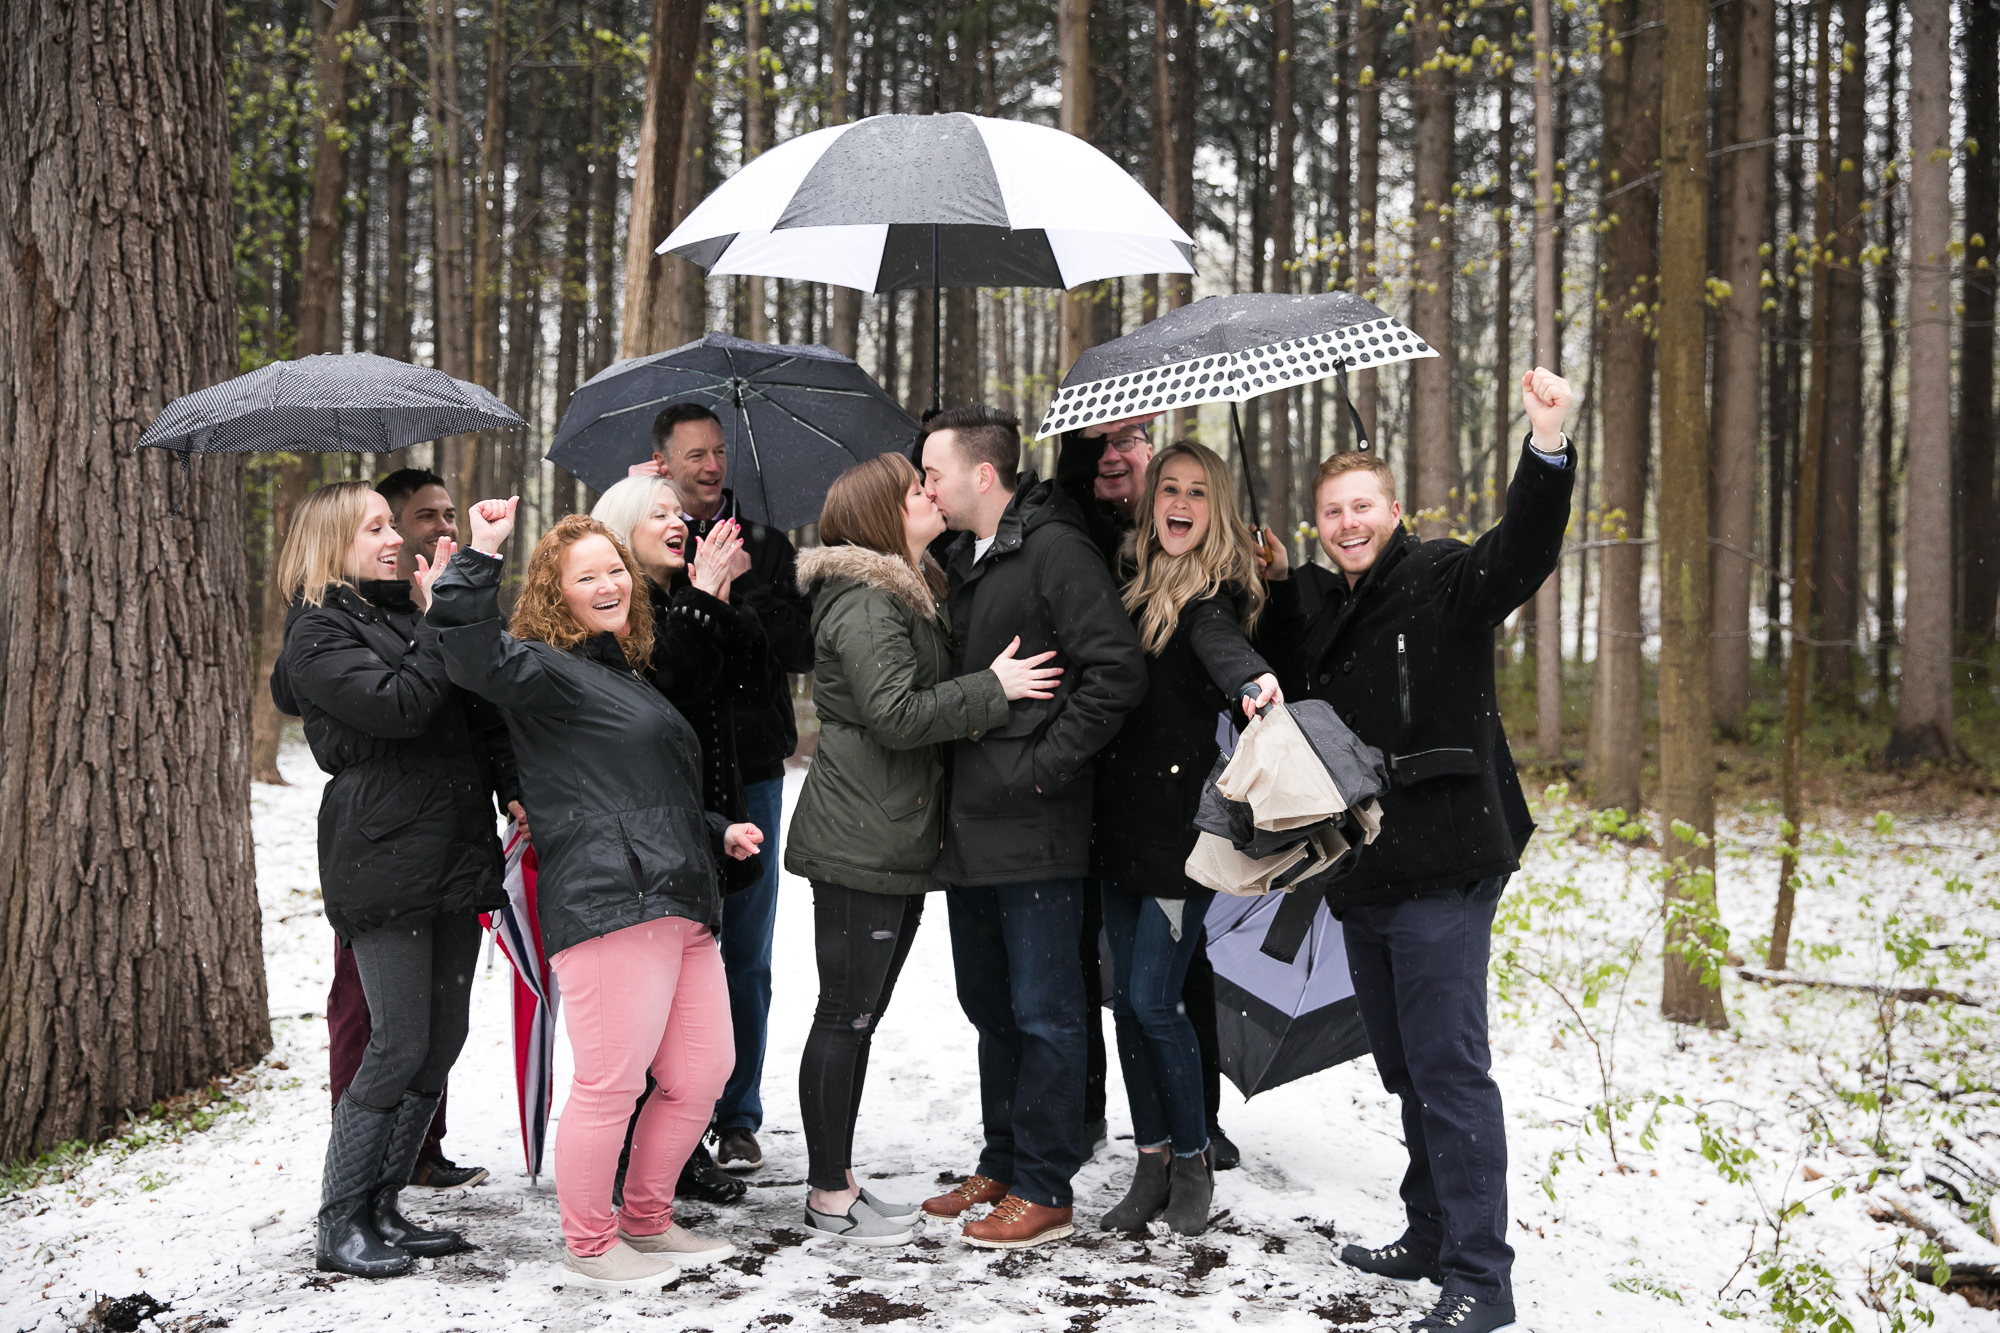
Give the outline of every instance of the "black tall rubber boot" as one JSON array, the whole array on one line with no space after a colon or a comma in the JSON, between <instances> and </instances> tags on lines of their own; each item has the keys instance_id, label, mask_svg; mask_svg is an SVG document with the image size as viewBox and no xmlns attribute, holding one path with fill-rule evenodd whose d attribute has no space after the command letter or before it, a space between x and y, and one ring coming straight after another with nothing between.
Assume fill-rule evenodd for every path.
<instances>
[{"instance_id":1,"label":"black tall rubber boot","mask_svg":"<svg viewBox=\"0 0 2000 1333\"><path fill-rule=\"evenodd\" d=\"M316 1229L316 1266L319 1270L372 1278L403 1275L415 1265L412 1255L384 1241L375 1231L368 1216L371 1194L381 1173L384 1155L396 1117L395 1112L373 1110L344 1096L334 1110Z\"/></svg>"},{"instance_id":2,"label":"black tall rubber boot","mask_svg":"<svg viewBox=\"0 0 2000 1333\"><path fill-rule=\"evenodd\" d=\"M464 1239L457 1231L421 1229L399 1212L398 1194L411 1177L439 1099L439 1094L404 1093L395 1111L393 1126L369 1200L369 1220L381 1239L414 1256L433 1257L453 1253L465 1247Z\"/></svg>"},{"instance_id":3,"label":"black tall rubber boot","mask_svg":"<svg viewBox=\"0 0 2000 1333\"><path fill-rule=\"evenodd\" d=\"M1138 1160L1133 1180L1124 1199L1101 1218L1098 1224L1102 1231L1140 1232L1165 1209L1169 1198L1169 1172L1170 1152L1142 1152L1137 1153Z\"/></svg>"},{"instance_id":4,"label":"black tall rubber boot","mask_svg":"<svg viewBox=\"0 0 2000 1333\"><path fill-rule=\"evenodd\" d=\"M1193 1157L1174 1157L1169 1180L1170 1196L1163 1216L1172 1231L1183 1236L1199 1235L1207 1229L1213 1193L1213 1175L1207 1152Z\"/></svg>"}]
</instances>

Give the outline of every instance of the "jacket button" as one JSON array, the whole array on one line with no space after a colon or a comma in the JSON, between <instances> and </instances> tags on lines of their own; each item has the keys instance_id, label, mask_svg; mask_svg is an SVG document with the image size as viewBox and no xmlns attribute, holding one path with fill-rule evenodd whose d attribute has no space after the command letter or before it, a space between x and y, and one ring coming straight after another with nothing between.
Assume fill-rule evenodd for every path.
<instances>
[{"instance_id":1,"label":"jacket button","mask_svg":"<svg viewBox=\"0 0 2000 1333\"><path fill-rule=\"evenodd\" d=\"M1351 674L1354 664L1352 658L1342 664L1341 670L1343 674Z\"/></svg>"},{"instance_id":2,"label":"jacket button","mask_svg":"<svg viewBox=\"0 0 2000 1333\"><path fill-rule=\"evenodd\" d=\"M1319 674L1318 680L1320 684L1326 684L1330 682L1330 673L1324 672Z\"/></svg>"},{"instance_id":3,"label":"jacket button","mask_svg":"<svg viewBox=\"0 0 2000 1333\"><path fill-rule=\"evenodd\" d=\"M925 802L926 797L919 796L917 799L917 805L922 806Z\"/></svg>"}]
</instances>

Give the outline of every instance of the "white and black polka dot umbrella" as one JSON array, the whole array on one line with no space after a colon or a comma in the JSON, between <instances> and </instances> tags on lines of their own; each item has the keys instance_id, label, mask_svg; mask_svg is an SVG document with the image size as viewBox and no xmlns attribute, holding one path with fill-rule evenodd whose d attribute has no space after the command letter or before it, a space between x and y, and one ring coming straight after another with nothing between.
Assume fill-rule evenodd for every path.
<instances>
[{"instance_id":1,"label":"white and black polka dot umbrella","mask_svg":"<svg viewBox=\"0 0 2000 1333\"><path fill-rule=\"evenodd\" d=\"M1251 293L1211 297L1175 310L1116 340L1083 351L1066 377L1038 432L1038 439L1087 426L1213 402L1236 402L1327 377L1438 354L1422 338L1377 307L1353 294L1339 292L1313 295Z\"/></svg>"},{"instance_id":2,"label":"white and black polka dot umbrella","mask_svg":"<svg viewBox=\"0 0 2000 1333\"><path fill-rule=\"evenodd\" d=\"M879 116L821 130L784 142L747 164L692 211L659 247L719 273L835 283L872 292L931 287L1073 287L1110 277L1149 273L1191 273L1191 239L1132 177L1095 147L1065 132L1028 122L949 114Z\"/></svg>"}]
</instances>

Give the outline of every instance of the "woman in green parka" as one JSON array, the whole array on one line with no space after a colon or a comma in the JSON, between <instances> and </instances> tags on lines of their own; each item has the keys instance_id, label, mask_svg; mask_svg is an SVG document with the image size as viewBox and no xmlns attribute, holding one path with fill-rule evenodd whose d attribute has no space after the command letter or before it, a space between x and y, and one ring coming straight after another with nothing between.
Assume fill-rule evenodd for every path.
<instances>
[{"instance_id":1,"label":"woman in green parka","mask_svg":"<svg viewBox=\"0 0 2000 1333\"><path fill-rule=\"evenodd\" d=\"M951 643L942 601L943 574L924 552L946 526L909 459L886 452L848 470L831 485L819 523L822 546L800 553L797 579L813 602L814 697L820 728L816 751L789 828L784 865L812 882L820 994L800 1068L801 1114L809 1152L807 1225L814 1233L866 1245L897 1245L913 1238L918 1206L887 1203L856 1184L851 1162L852 1142L870 1046L921 919L924 894L938 887L929 873L941 849L941 744L999 726L1009 718L1009 699L1049 699L1062 672L1046 662L1053 652L1017 659L1018 639L985 670L951 679Z\"/></svg>"}]
</instances>

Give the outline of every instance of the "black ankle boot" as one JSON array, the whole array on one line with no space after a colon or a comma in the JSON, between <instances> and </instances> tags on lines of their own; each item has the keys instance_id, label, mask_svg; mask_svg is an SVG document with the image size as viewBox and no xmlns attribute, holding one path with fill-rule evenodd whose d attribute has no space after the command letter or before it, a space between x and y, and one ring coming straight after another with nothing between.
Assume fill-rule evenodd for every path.
<instances>
[{"instance_id":1,"label":"black ankle boot","mask_svg":"<svg viewBox=\"0 0 2000 1333\"><path fill-rule=\"evenodd\" d=\"M1124 1199L1101 1218L1098 1224L1101 1230L1130 1232L1141 1231L1166 1208L1169 1196L1169 1152L1141 1152L1137 1153L1138 1161L1132 1183Z\"/></svg>"},{"instance_id":2,"label":"black ankle boot","mask_svg":"<svg viewBox=\"0 0 2000 1333\"><path fill-rule=\"evenodd\" d=\"M384 1241L375 1231L368 1216L370 1196L381 1171L384 1154L394 1124L395 1112L369 1109L344 1096L334 1111L323 1176L322 1201L316 1224L316 1266L319 1270L372 1278L402 1275L414 1266L412 1255Z\"/></svg>"},{"instance_id":3,"label":"black ankle boot","mask_svg":"<svg viewBox=\"0 0 2000 1333\"><path fill-rule=\"evenodd\" d=\"M748 1188L745 1182L723 1171L717 1166L705 1145L698 1144L680 1172L676 1188L678 1198L719 1205L735 1204L742 1200Z\"/></svg>"},{"instance_id":4,"label":"black ankle boot","mask_svg":"<svg viewBox=\"0 0 2000 1333\"><path fill-rule=\"evenodd\" d=\"M1173 1157L1169 1182L1170 1196L1163 1215L1171 1230L1180 1236L1200 1235L1207 1228L1213 1194L1213 1173L1206 1152L1192 1157Z\"/></svg>"},{"instance_id":5,"label":"black ankle boot","mask_svg":"<svg viewBox=\"0 0 2000 1333\"><path fill-rule=\"evenodd\" d=\"M1352 1244L1346 1245L1341 1252L1342 1262L1359 1270L1394 1280L1408 1282L1423 1279L1440 1284L1442 1280L1437 1244L1417 1241L1407 1232L1387 1246L1374 1249Z\"/></svg>"},{"instance_id":6,"label":"black ankle boot","mask_svg":"<svg viewBox=\"0 0 2000 1333\"><path fill-rule=\"evenodd\" d=\"M369 1198L369 1221L381 1239L415 1256L432 1257L451 1254L465 1247L464 1238L456 1231L423 1229L399 1213L398 1194L413 1172L440 1095L405 1093L398 1105L380 1169Z\"/></svg>"}]
</instances>

